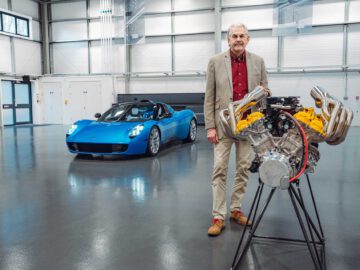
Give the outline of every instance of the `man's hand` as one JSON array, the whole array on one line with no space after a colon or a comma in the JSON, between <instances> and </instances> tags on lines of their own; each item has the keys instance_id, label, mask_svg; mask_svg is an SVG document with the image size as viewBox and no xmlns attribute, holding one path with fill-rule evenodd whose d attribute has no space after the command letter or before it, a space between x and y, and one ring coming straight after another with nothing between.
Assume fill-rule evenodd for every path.
<instances>
[{"instance_id":1,"label":"man's hand","mask_svg":"<svg viewBox=\"0 0 360 270\"><path fill-rule=\"evenodd\" d=\"M210 143L215 144L219 142L217 132L215 128L211 128L207 129L207 138Z\"/></svg>"},{"instance_id":2,"label":"man's hand","mask_svg":"<svg viewBox=\"0 0 360 270\"><path fill-rule=\"evenodd\" d=\"M268 88L264 88L264 89L266 92L268 97L272 96L271 90Z\"/></svg>"}]
</instances>

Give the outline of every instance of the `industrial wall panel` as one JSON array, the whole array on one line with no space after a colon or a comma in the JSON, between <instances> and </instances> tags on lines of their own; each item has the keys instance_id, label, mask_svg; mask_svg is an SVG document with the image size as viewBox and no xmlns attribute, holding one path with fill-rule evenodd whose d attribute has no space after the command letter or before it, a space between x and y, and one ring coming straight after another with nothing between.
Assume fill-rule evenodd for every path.
<instances>
[{"instance_id":1,"label":"industrial wall panel","mask_svg":"<svg viewBox=\"0 0 360 270\"><path fill-rule=\"evenodd\" d=\"M196 1L190 0L174 0L174 4L175 10L189 10L205 8L213 8L214 6L214 1L212 0L200 0Z\"/></svg>"},{"instance_id":2,"label":"industrial wall panel","mask_svg":"<svg viewBox=\"0 0 360 270\"><path fill-rule=\"evenodd\" d=\"M275 1L273 0L249 0L245 1L233 0L222 0L222 6L242 6L253 5L257 5L273 3Z\"/></svg>"},{"instance_id":3,"label":"industrial wall panel","mask_svg":"<svg viewBox=\"0 0 360 270\"><path fill-rule=\"evenodd\" d=\"M100 17L101 13L100 6L100 0L90 0L89 5L89 16L92 17ZM113 0L113 3L112 14L118 16L123 16L124 14L124 9L123 0Z\"/></svg>"},{"instance_id":4,"label":"industrial wall panel","mask_svg":"<svg viewBox=\"0 0 360 270\"><path fill-rule=\"evenodd\" d=\"M138 44L131 46L131 56L132 72L144 72L171 71L171 39L168 37L158 37L156 38L147 38L145 44Z\"/></svg>"},{"instance_id":5,"label":"industrial wall panel","mask_svg":"<svg viewBox=\"0 0 360 270\"><path fill-rule=\"evenodd\" d=\"M41 41L41 31L40 27L41 27L39 22L33 20L32 23L32 28L33 40L40 41Z\"/></svg>"},{"instance_id":6,"label":"industrial wall panel","mask_svg":"<svg viewBox=\"0 0 360 270\"><path fill-rule=\"evenodd\" d=\"M101 27L101 23L100 19L94 19L90 21L89 26L89 35L90 39L100 39L101 37L102 28ZM124 37L125 30L124 25L124 20L119 18L113 18L113 37Z\"/></svg>"},{"instance_id":7,"label":"industrial wall panel","mask_svg":"<svg viewBox=\"0 0 360 270\"><path fill-rule=\"evenodd\" d=\"M74 43L54 44L52 46L53 60L53 64L54 68L53 73L58 74L81 74L88 73L88 46L87 42L78 42Z\"/></svg>"},{"instance_id":8,"label":"industrial wall panel","mask_svg":"<svg viewBox=\"0 0 360 270\"><path fill-rule=\"evenodd\" d=\"M16 69L16 73L23 74L28 74L41 75L42 71L41 66L41 44L39 43L22 39L14 39L14 44Z\"/></svg>"},{"instance_id":9,"label":"industrial wall panel","mask_svg":"<svg viewBox=\"0 0 360 270\"><path fill-rule=\"evenodd\" d=\"M0 60L1 58L0 65L0 72L12 72L11 53L10 38L6 36L2 35L0 35Z\"/></svg>"},{"instance_id":10,"label":"industrial wall panel","mask_svg":"<svg viewBox=\"0 0 360 270\"><path fill-rule=\"evenodd\" d=\"M125 35L125 27L124 20L120 18L113 18L113 36L116 37L124 37Z\"/></svg>"},{"instance_id":11,"label":"industrial wall panel","mask_svg":"<svg viewBox=\"0 0 360 270\"><path fill-rule=\"evenodd\" d=\"M94 19L90 21L89 26L89 38L92 39L97 39L101 38L101 23L100 19Z\"/></svg>"},{"instance_id":12,"label":"industrial wall panel","mask_svg":"<svg viewBox=\"0 0 360 270\"><path fill-rule=\"evenodd\" d=\"M284 61L283 63L284 67L295 67L318 66L338 65L342 65L343 34L341 25L328 27L314 28L312 35L301 35L284 37Z\"/></svg>"},{"instance_id":13,"label":"industrial wall panel","mask_svg":"<svg viewBox=\"0 0 360 270\"><path fill-rule=\"evenodd\" d=\"M160 78L135 78L130 81L130 94L147 93L201 93L205 91L205 81L204 77L180 78L173 77L171 78L162 79Z\"/></svg>"},{"instance_id":14,"label":"industrial wall panel","mask_svg":"<svg viewBox=\"0 0 360 270\"><path fill-rule=\"evenodd\" d=\"M86 1L84 0L82 1L69 1L57 3L52 3L51 6L51 11L52 19L54 20L65 19L82 18L86 17Z\"/></svg>"},{"instance_id":15,"label":"industrial wall panel","mask_svg":"<svg viewBox=\"0 0 360 270\"><path fill-rule=\"evenodd\" d=\"M125 72L124 64L125 60L124 44L119 41L114 41L113 44L113 72L116 73L121 73Z\"/></svg>"},{"instance_id":16,"label":"industrial wall panel","mask_svg":"<svg viewBox=\"0 0 360 270\"><path fill-rule=\"evenodd\" d=\"M7 9L8 9L8 0L0 0L0 8Z\"/></svg>"},{"instance_id":17,"label":"industrial wall panel","mask_svg":"<svg viewBox=\"0 0 360 270\"><path fill-rule=\"evenodd\" d=\"M98 0L90 0L89 3L89 16L92 17L100 17L100 1Z\"/></svg>"},{"instance_id":18,"label":"industrial wall panel","mask_svg":"<svg viewBox=\"0 0 360 270\"><path fill-rule=\"evenodd\" d=\"M14 1L14 0L12 2L12 10L15 12L32 17L32 18L39 19L39 5L37 2L30 0L18 0Z\"/></svg>"},{"instance_id":19,"label":"industrial wall panel","mask_svg":"<svg viewBox=\"0 0 360 270\"><path fill-rule=\"evenodd\" d=\"M86 21L67 21L65 22L57 22L52 24L53 41L65 41L80 40L87 39L87 28Z\"/></svg>"},{"instance_id":20,"label":"industrial wall panel","mask_svg":"<svg viewBox=\"0 0 360 270\"><path fill-rule=\"evenodd\" d=\"M147 15L145 18L145 34L148 35L167 34L171 33L171 16L167 14L162 14L164 15Z\"/></svg>"},{"instance_id":21,"label":"industrial wall panel","mask_svg":"<svg viewBox=\"0 0 360 270\"><path fill-rule=\"evenodd\" d=\"M249 32L250 40L247 46L247 50L256 54L264 58L266 68L273 68L277 66L277 51L278 41L277 37L273 37L271 31L257 31L255 32ZM225 51L229 49L227 38L227 34L222 34L222 51Z\"/></svg>"},{"instance_id":22,"label":"industrial wall panel","mask_svg":"<svg viewBox=\"0 0 360 270\"><path fill-rule=\"evenodd\" d=\"M198 35L194 36L190 35L188 36L179 36L175 38L175 71L189 71L193 70L198 71L205 71L207 67L208 59L215 54L214 45L214 35Z\"/></svg>"},{"instance_id":23,"label":"industrial wall panel","mask_svg":"<svg viewBox=\"0 0 360 270\"><path fill-rule=\"evenodd\" d=\"M150 1L145 1L145 12L153 12L170 11L171 9L171 0L152 0Z\"/></svg>"},{"instance_id":24,"label":"industrial wall panel","mask_svg":"<svg viewBox=\"0 0 360 270\"><path fill-rule=\"evenodd\" d=\"M348 75L348 100L342 102L348 106L353 110L354 116L352 123L352 125L360 126L360 86L359 88L360 82L360 77L358 72L350 72Z\"/></svg>"},{"instance_id":25,"label":"industrial wall panel","mask_svg":"<svg viewBox=\"0 0 360 270\"><path fill-rule=\"evenodd\" d=\"M360 66L360 25L350 25L349 27L348 40L348 58L347 60L349 65L356 65Z\"/></svg>"},{"instance_id":26,"label":"industrial wall panel","mask_svg":"<svg viewBox=\"0 0 360 270\"><path fill-rule=\"evenodd\" d=\"M90 59L91 73L102 73L102 63L101 58L102 60L101 53L101 46L100 41L92 41L90 44Z\"/></svg>"},{"instance_id":27,"label":"industrial wall panel","mask_svg":"<svg viewBox=\"0 0 360 270\"><path fill-rule=\"evenodd\" d=\"M237 23L244 23L249 29L270 28L273 26L273 7L252 7L250 8L244 8L224 10L222 14L222 30L227 31L228 27L232 24Z\"/></svg>"},{"instance_id":28,"label":"industrial wall panel","mask_svg":"<svg viewBox=\"0 0 360 270\"><path fill-rule=\"evenodd\" d=\"M313 24L318 24L335 23L344 22L345 4L345 2L336 1L332 0L326 0L324 1L317 1L313 3Z\"/></svg>"},{"instance_id":29,"label":"industrial wall panel","mask_svg":"<svg viewBox=\"0 0 360 270\"><path fill-rule=\"evenodd\" d=\"M118 16L123 16L124 14L124 0L113 0L113 3L112 14Z\"/></svg>"},{"instance_id":30,"label":"industrial wall panel","mask_svg":"<svg viewBox=\"0 0 360 270\"><path fill-rule=\"evenodd\" d=\"M214 31L215 27L214 22L214 12L210 12L204 11L206 12L186 13L175 14L174 23L175 33L194 33L199 32Z\"/></svg>"},{"instance_id":31,"label":"industrial wall panel","mask_svg":"<svg viewBox=\"0 0 360 270\"><path fill-rule=\"evenodd\" d=\"M301 104L305 106L310 106L314 107L315 105L313 98L310 95L310 90L315 86L320 86L324 88L324 90L338 98L342 102L345 94L345 73L319 73L313 74L305 73L303 74L269 74L269 88L271 89L274 96L300 96L301 100Z\"/></svg>"},{"instance_id":32,"label":"industrial wall panel","mask_svg":"<svg viewBox=\"0 0 360 270\"><path fill-rule=\"evenodd\" d=\"M91 42L90 52L91 66L91 73L103 73L102 66L102 58L103 60L101 53L101 45L100 41L95 41ZM124 46L121 42L115 41L113 41L113 47L112 45L113 50L112 57L113 72L116 73L123 73L124 71Z\"/></svg>"},{"instance_id":33,"label":"industrial wall panel","mask_svg":"<svg viewBox=\"0 0 360 270\"><path fill-rule=\"evenodd\" d=\"M349 17L349 21L353 22L354 21L359 22L360 20L360 0L352 0L351 2L350 0Z\"/></svg>"},{"instance_id":34,"label":"industrial wall panel","mask_svg":"<svg viewBox=\"0 0 360 270\"><path fill-rule=\"evenodd\" d=\"M102 55L101 45L100 41L92 41L90 47L90 53L91 69L91 73L102 73L102 60L101 53Z\"/></svg>"}]
</instances>

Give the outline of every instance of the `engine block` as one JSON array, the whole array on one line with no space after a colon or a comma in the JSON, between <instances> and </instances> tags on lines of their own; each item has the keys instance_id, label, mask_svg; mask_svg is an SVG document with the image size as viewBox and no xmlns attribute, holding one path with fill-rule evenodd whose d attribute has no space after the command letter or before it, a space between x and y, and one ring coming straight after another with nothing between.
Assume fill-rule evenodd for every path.
<instances>
[{"instance_id":1,"label":"engine block","mask_svg":"<svg viewBox=\"0 0 360 270\"><path fill-rule=\"evenodd\" d=\"M299 97L292 96L288 97L267 97L267 93L264 88L259 86L240 100L229 104L228 109L220 111L220 124L227 137L237 140L248 140L252 146L255 153L255 158L250 168L252 172L258 171L261 179L265 184L274 187L287 188L291 182L299 178L303 172L314 172L316 165L320 158L318 143L325 142L334 146L344 141L351 124L353 117L352 111L344 107L342 103L319 87L314 87L310 92L316 106L321 110L318 114L313 107L302 107ZM252 110L249 115L244 112Z\"/></svg>"}]
</instances>

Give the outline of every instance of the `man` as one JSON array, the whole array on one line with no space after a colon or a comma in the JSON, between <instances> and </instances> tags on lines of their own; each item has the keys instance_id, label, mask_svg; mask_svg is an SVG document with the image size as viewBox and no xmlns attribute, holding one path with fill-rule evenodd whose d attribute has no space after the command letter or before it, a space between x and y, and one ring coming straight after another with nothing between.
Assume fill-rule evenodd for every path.
<instances>
[{"instance_id":1,"label":"man","mask_svg":"<svg viewBox=\"0 0 360 270\"><path fill-rule=\"evenodd\" d=\"M212 181L213 203L213 208L212 212L213 216L212 224L208 231L208 235L213 236L218 236L225 227L225 219L227 211L226 202L226 184L229 158L232 145L235 144L236 150L236 173L231 193L230 212L231 210L230 219L241 225L250 225L251 223L241 211L241 202L246 191L248 178L248 171L251 147L247 141L234 141L226 137L221 129L219 115L220 110L227 108L230 102L242 99L244 95L258 86L268 87L267 75L264 62L262 58L245 50L250 39L247 28L243 23L229 26L228 33L228 38L229 50L211 58L208 65L205 98L204 104L205 122L205 127L207 131L207 138L214 146L214 163Z\"/></svg>"}]
</instances>

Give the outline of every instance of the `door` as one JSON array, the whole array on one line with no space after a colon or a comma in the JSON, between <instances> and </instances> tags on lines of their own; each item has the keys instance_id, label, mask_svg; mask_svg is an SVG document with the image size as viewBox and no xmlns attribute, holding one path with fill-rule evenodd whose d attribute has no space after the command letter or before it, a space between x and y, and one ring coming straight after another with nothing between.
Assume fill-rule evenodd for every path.
<instances>
[{"instance_id":1,"label":"door","mask_svg":"<svg viewBox=\"0 0 360 270\"><path fill-rule=\"evenodd\" d=\"M2 81L2 100L3 118L3 122L5 126L14 125L27 124L32 123L31 89L31 85L28 83L21 83L10 81Z\"/></svg>"},{"instance_id":2,"label":"door","mask_svg":"<svg viewBox=\"0 0 360 270\"><path fill-rule=\"evenodd\" d=\"M97 81L89 82L81 81L76 82L70 82L68 90L64 93L68 98L66 109L68 112L68 119L70 119L70 123L82 119L94 119L95 113L102 113L102 104L101 87L101 83Z\"/></svg>"},{"instance_id":3,"label":"door","mask_svg":"<svg viewBox=\"0 0 360 270\"><path fill-rule=\"evenodd\" d=\"M14 83L14 94L15 100L14 98L15 119L15 123L16 125L21 124L25 124L32 123L31 101L31 93L30 88L31 88L29 83Z\"/></svg>"},{"instance_id":4,"label":"door","mask_svg":"<svg viewBox=\"0 0 360 270\"><path fill-rule=\"evenodd\" d=\"M2 81L2 102L3 118L3 122L4 126L13 125L15 124L14 115L14 100L12 88L12 82L10 81Z\"/></svg>"},{"instance_id":5,"label":"door","mask_svg":"<svg viewBox=\"0 0 360 270\"><path fill-rule=\"evenodd\" d=\"M62 98L62 92L61 83L49 83L47 82L43 84L44 94L44 123L47 124L62 124L63 122Z\"/></svg>"}]
</instances>

